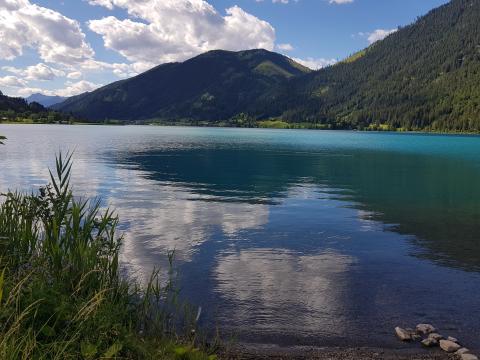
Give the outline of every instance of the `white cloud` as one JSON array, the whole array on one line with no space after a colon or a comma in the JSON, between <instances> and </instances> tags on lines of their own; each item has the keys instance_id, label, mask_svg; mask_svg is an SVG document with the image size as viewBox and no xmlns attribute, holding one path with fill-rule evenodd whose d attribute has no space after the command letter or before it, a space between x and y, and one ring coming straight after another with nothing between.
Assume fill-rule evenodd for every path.
<instances>
[{"instance_id":1,"label":"white cloud","mask_svg":"<svg viewBox=\"0 0 480 360\"><path fill-rule=\"evenodd\" d=\"M45 95L55 96L56 95L66 97L74 96L85 92L92 91L102 86L103 85L93 83L88 81L83 80L78 82L66 82L66 87L64 88L52 90L47 90L35 87L29 87L23 84L23 88L17 91L18 95L22 96L27 97L32 94L37 93L41 93ZM0 86L1 84L1 77L0 79Z\"/></svg>"},{"instance_id":2,"label":"white cloud","mask_svg":"<svg viewBox=\"0 0 480 360\"><path fill-rule=\"evenodd\" d=\"M67 87L63 89L61 89L54 91L55 94L61 96L68 97L80 94L86 92L92 91L98 88L103 85L93 83L88 81L83 80L75 83L71 83L67 82Z\"/></svg>"},{"instance_id":3,"label":"white cloud","mask_svg":"<svg viewBox=\"0 0 480 360\"><path fill-rule=\"evenodd\" d=\"M112 1L108 0L90 0L88 1L90 5L98 6L102 6L107 8L111 10L113 9L113 5Z\"/></svg>"},{"instance_id":4,"label":"white cloud","mask_svg":"<svg viewBox=\"0 0 480 360\"><path fill-rule=\"evenodd\" d=\"M287 43L283 43L281 44L277 44L277 49L284 51L293 51L294 49L294 48L291 44Z\"/></svg>"},{"instance_id":5,"label":"white cloud","mask_svg":"<svg viewBox=\"0 0 480 360\"><path fill-rule=\"evenodd\" d=\"M397 31L399 29L392 29L388 30L384 29L377 29L371 33L365 34L368 35L368 40L370 44L372 44L385 38L389 35Z\"/></svg>"},{"instance_id":6,"label":"white cloud","mask_svg":"<svg viewBox=\"0 0 480 360\"><path fill-rule=\"evenodd\" d=\"M273 49L275 40L275 30L269 23L261 20L236 6L226 9L226 15L222 16L214 7L204 0L143 0L139 1L125 0L90 0L91 4L100 5L110 8L116 6L127 10L131 17L141 21L129 19L121 20L113 16L106 17L98 20L91 20L88 24L90 29L103 37L105 47L117 51L131 62L139 62L150 65L173 61L181 61L209 50L215 49L238 50L257 48Z\"/></svg>"},{"instance_id":7,"label":"white cloud","mask_svg":"<svg viewBox=\"0 0 480 360\"><path fill-rule=\"evenodd\" d=\"M295 61L313 70L317 70L325 67L333 65L338 62L336 59L314 58L309 57L305 59L295 58L291 58Z\"/></svg>"},{"instance_id":8,"label":"white cloud","mask_svg":"<svg viewBox=\"0 0 480 360\"><path fill-rule=\"evenodd\" d=\"M70 79L79 79L82 75L82 73L78 71L73 71L75 72L71 72L67 74L67 78Z\"/></svg>"},{"instance_id":9,"label":"white cloud","mask_svg":"<svg viewBox=\"0 0 480 360\"><path fill-rule=\"evenodd\" d=\"M2 67L3 70L22 76L26 80L39 80L43 81L52 80L57 77L65 76L65 72L51 67L43 63L39 63L39 64L28 67L24 69L20 69L15 67L7 66Z\"/></svg>"},{"instance_id":10,"label":"white cloud","mask_svg":"<svg viewBox=\"0 0 480 360\"><path fill-rule=\"evenodd\" d=\"M94 52L87 42L78 22L64 16L57 12L31 3L27 0L0 0L0 59L12 60L21 55L25 47L31 47L36 49L41 59L46 62L68 65L78 64L94 56Z\"/></svg>"},{"instance_id":11,"label":"white cloud","mask_svg":"<svg viewBox=\"0 0 480 360\"><path fill-rule=\"evenodd\" d=\"M22 87L26 85L26 82L23 80L15 76L3 76L5 77L0 77L0 86L11 87Z\"/></svg>"},{"instance_id":12,"label":"white cloud","mask_svg":"<svg viewBox=\"0 0 480 360\"><path fill-rule=\"evenodd\" d=\"M355 1L353 0L329 0L329 3L332 4L341 4L339 5L344 4L352 3Z\"/></svg>"}]
</instances>

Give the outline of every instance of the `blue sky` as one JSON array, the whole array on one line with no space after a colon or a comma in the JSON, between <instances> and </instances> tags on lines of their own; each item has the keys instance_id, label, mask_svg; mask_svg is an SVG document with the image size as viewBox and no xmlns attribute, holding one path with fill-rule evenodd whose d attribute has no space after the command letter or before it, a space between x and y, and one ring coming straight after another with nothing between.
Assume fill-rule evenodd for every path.
<instances>
[{"instance_id":1,"label":"blue sky","mask_svg":"<svg viewBox=\"0 0 480 360\"><path fill-rule=\"evenodd\" d=\"M34 92L71 96L139 73L161 63L172 61L182 61L205 51L218 48L237 50L261 47L283 53L313 68L317 68L334 63L384 37L400 26L407 25L430 10L447 2L446 0L62 0L0 0L0 90L9 95L26 96Z\"/></svg>"}]
</instances>

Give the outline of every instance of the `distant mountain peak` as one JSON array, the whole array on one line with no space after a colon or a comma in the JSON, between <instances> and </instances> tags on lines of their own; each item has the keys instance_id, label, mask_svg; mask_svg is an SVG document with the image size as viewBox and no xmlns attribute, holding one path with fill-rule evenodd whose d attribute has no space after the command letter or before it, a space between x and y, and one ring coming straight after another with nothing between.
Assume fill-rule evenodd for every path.
<instances>
[{"instance_id":1,"label":"distant mountain peak","mask_svg":"<svg viewBox=\"0 0 480 360\"><path fill-rule=\"evenodd\" d=\"M26 100L29 104L35 102L40 104L44 106L45 107L49 107L62 102L66 100L67 99L66 97L45 95L40 93L35 93L26 98Z\"/></svg>"}]
</instances>

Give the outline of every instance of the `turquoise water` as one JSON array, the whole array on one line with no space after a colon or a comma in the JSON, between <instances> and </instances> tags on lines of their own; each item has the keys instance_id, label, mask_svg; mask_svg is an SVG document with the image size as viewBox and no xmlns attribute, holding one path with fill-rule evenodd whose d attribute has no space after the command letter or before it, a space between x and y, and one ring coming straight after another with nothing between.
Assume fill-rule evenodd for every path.
<instances>
[{"instance_id":1,"label":"turquoise water","mask_svg":"<svg viewBox=\"0 0 480 360\"><path fill-rule=\"evenodd\" d=\"M469 348L480 349L480 181L480 137L377 133L189 128L140 127L0 125L0 133L9 137L6 146L0 147L0 192L10 188L30 189L45 183L55 152L60 149L75 148L74 182L77 193L99 197L119 213L125 238L122 259L124 266L135 276L145 276L156 266L166 266L166 253L175 248L183 295L202 309L201 323L206 328L219 327L223 334L233 334L239 341L288 345L356 345L401 346L391 333L395 325L412 326L420 322L432 322L445 333L460 338Z\"/></svg>"}]
</instances>

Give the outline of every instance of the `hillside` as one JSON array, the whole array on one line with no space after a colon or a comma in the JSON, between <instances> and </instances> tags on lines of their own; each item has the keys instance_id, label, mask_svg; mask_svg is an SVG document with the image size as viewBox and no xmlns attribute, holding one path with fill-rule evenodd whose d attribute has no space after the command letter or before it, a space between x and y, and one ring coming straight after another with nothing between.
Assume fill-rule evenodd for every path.
<instances>
[{"instance_id":1,"label":"hillside","mask_svg":"<svg viewBox=\"0 0 480 360\"><path fill-rule=\"evenodd\" d=\"M26 98L27 102L29 103L36 102L40 104L45 107L49 107L56 104L60 103L66 100L67 98L59 96L54 96L44 95L39 93L35 93Z\"/></svg>"},{"instance_id":2,"label":"hillside","mask_svg":"<svg viewBox=\"0 0 480 360\"><path fill-rule=\"evenodd\" d=\"M35 102L29 103L23 98L10 97L5 95L0 91L0 122L4 121L25 122L51 123L56 122L66 122L73 121L73 119L70 115L61 113L47 109L39 103Z\"/></svg>"},{"instance_id":3,"label":"hillside","mask_svg":"<svg viewBox=\"0 0 480 360\"><path fill-rule=\"evenodd\" d=\"M181 63L170 63L161 65L133 78L111 84L92 92L73 97L53 108L98 121L107 119L134 120L146 119L187 120L208 120L213 121L227 119L248 109L271 88L277 86L288 79L311 71L284 56L264 50L250 50L240 52L212 51Z\"/></svg>"},{"instance_id":4,"label":"hillside","mask_svg":"<svg viewBox=\"0 0 480 360\"><path fill-rule=\"evenodd\" d=\"M401 29L384 40L375 44L350 60L293 81L282 89L276 89L270 96L274 101L268 112L290 122L311 122L325 124L333 128L400 128L415 130L480 131L480 0L454 0L449 3L432 11L414 24Z\"/></svg>"},{"instance_id":5,"label":"hillside","mask_svg":"<svg viewBox=\"0 0 480 360\"><path fill-rule=\"evenodd\" d=\"M5 95L0 91L0 113L3 116L7 116L8 113L22 113L44 111L45 109L43 106L37 103L33 103L29 104L25 99L21 98L10 97Z\"/></svg>"}]
</instances>

